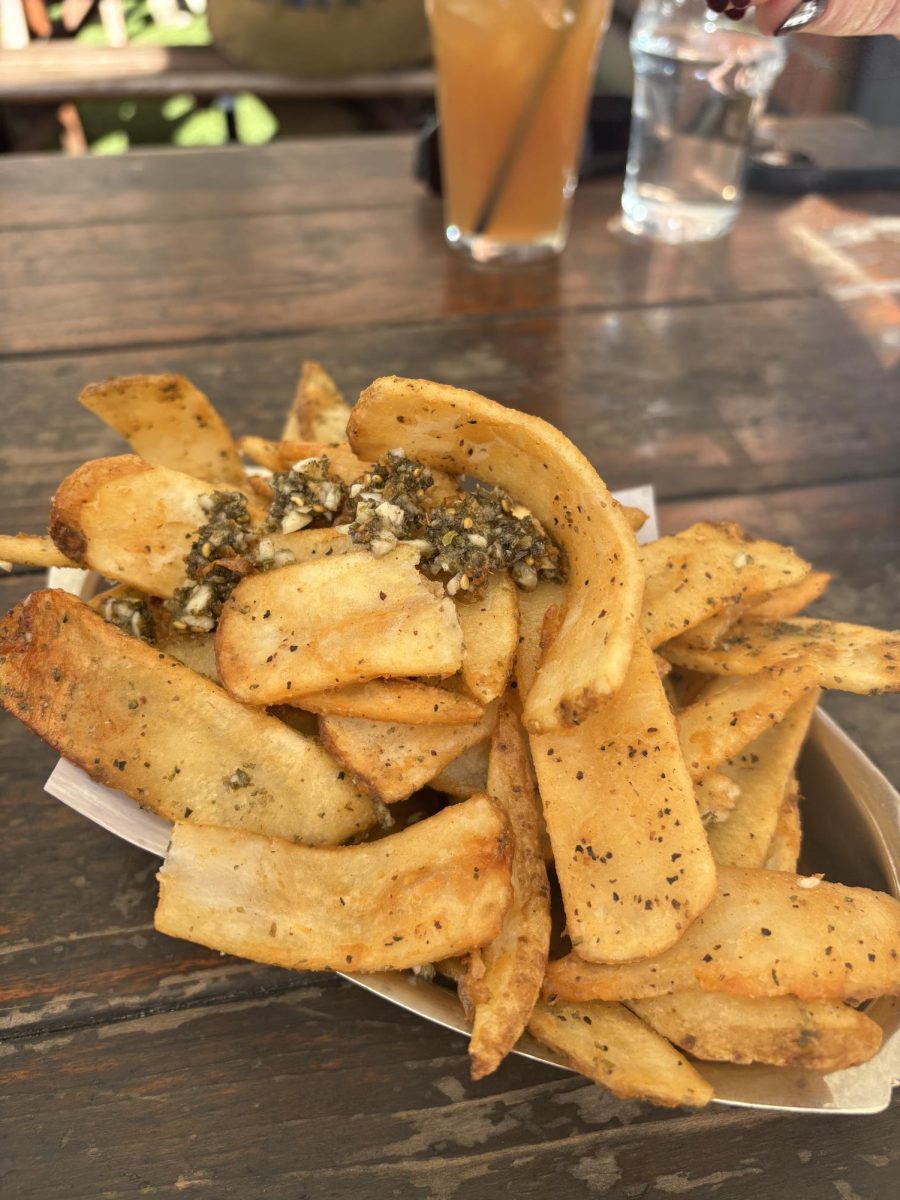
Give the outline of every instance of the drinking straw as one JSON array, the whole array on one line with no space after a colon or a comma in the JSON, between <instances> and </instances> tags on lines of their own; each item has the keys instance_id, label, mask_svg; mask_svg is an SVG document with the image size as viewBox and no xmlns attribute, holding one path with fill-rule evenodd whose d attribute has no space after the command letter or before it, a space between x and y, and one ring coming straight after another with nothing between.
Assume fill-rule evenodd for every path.
<instances>
[{"instance_id":1,"label":"drinking straw","mask_svg":"<svg viewBox=\"0 0 900 1200\"><path fill-rule=\"evenodd\" d=\"M498 169L484 200L474 227L474 235L482 235L486 232L530 128L532 122L554 72L559 64L572 30L577 22L582 0L571 0L566 9L569 20L561 27L543 62L530 92L526 99L500 161Z\"/></svg>"}]
</instances>

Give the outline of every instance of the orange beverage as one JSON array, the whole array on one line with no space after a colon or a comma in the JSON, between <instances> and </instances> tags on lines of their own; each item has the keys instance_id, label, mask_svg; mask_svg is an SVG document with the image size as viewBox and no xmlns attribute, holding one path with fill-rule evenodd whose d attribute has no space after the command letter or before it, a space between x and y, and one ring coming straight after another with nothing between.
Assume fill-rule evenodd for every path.
<instances>
[{"instance_id":1,"label":"orange beverage","mask_svg":"<svg viewBox=\"0 0 900 1200\"><path fill-rule=\"evenodd\" d=\"M426 0L437 66L445 224L448 243L479 261L525 261L559 252L566 242L569 202L574 192L586 109L597 51L608 21L612 0Z\"/></svg>"}]
</instances>

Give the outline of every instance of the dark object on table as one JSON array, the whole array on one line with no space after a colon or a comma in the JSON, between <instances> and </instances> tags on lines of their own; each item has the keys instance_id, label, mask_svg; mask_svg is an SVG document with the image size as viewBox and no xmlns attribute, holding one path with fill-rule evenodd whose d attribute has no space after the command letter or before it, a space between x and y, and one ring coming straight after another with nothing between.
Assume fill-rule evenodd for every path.
<instances>
[{"instance_id":1,"label":"dark object on table","mask_svg":"<svg viewBox=\"0 0 900 1200\"><path fill-rule=\"evenodd\" d=\"M768 119L760 125L756 144L751 152L748 182L749 189L779 194L831 193L900 187L900 131L887 127L876 127L855 116L785 117Z\"/></svg>"},{"instance_id":2,"label":"dark object on table","mask_svg":"<svg viewBox=\"0 0 900 1200\"><path fill-rule=\"evenodd\" d=\"M629 97L609 96L596 96L592 98L586 127L579 175L580 179L594 178L607 174L622 173L626 163L629 138L631 101ZM433 119L422 129L417 149L414 171L415 177L425 183L434 194L440 196L442 192L439 146L439 120Z\"/></svg>"}]
</instances>

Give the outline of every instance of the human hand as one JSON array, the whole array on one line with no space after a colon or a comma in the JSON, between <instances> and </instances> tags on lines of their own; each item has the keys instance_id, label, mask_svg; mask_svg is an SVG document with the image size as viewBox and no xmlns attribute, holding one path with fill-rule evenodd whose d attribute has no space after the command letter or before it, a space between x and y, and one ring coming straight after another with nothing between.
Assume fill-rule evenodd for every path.
<instances>
[{"instance_id":1,"label":"human hand","mask_svg":"<svg viewBox=\"0 0 900 1200\"><path fill-rule=\"evenodd\" d=\"M757 24L763 33L782 35L797 31L838 36L888 34L900 36L900 0L798 0L709 0L709 7L734 19L740 19L752 4L756 7Z\"/></svg>"}]
</instances>

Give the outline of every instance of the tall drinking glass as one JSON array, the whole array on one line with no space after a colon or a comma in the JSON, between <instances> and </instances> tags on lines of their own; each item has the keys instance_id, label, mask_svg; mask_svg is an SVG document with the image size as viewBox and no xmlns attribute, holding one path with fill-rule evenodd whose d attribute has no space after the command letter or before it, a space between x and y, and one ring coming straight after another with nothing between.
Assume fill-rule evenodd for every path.
<instances>
[{"instance_id":1,"label":"tall drinking glass","mask_svg":"<svg viewBox=\"0 0 900 1200\"><path fill-rule=\"evenodd\" d=\"M630 148L622 201L623 227L632 233L674 243L713 239L727 232L736 220L743 198L746 163L754 127L788 55L784 40L761 35L749 14L738 24L710 10L706 0L643 0L632 26L631 47L635 77Z\"/></svg>"},{"instance_id":2,"label":"tall drinking glass","mask_svg":"<svg viewBox=\"0 0 900 1200\"><path fill-rule=\"evenodd\" d=\"M574 193L586 110L597 52L608 22L611 0L426 0L437 66L446 242L478 262L526 262L561 252L566 242L569 206Z\"/></svg>"}]
</instances>

